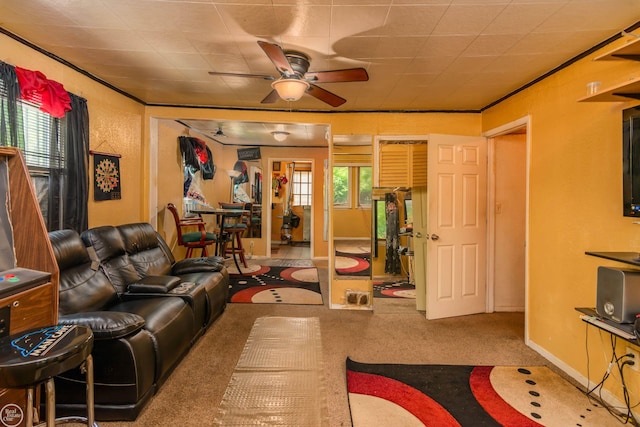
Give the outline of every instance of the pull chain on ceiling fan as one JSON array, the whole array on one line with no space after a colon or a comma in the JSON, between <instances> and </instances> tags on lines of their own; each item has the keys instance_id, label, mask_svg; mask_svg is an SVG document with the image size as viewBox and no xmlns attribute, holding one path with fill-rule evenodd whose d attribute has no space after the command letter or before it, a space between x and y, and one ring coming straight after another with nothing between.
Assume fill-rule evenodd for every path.
<instances>
[{"instance_id":1,"label":"pull chain on ceiling fan","mask_svg":"<svg viewBox=\"0 0 640 427\"><path fill-rule=\"evenodd\" d=\"M297 101L306 93L336 108L345 103L346 99L316 85L316 83L329 83L367 81L369 78L367 72L364 68L357 68L312 72L308 72L310 60L306 54L290 50L284 51L279 45L258 40L258 44L272 62L280 74L279 78L267 75L218 72L209 72L210 75L257 78L272 80L272 91L260 102L264 104L276 102L280 98L286 101Z\"/></svg>"}]
</instances>

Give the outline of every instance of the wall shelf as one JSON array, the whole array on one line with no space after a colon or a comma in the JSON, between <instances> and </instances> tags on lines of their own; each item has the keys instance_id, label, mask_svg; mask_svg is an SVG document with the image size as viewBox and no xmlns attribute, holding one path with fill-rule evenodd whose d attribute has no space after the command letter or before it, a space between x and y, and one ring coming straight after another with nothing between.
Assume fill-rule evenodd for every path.
<instances>
[{"instance_id":1,"label":"wall shelf","mask_svg":"<svg viewBox=\"0 0 640 427\"><path fill-rule=\"evenodd\" d=\"M594 94L586 96L578 100L578 102L623 102L631 99L640 100L640 76L617 85L603 89Z\"/></svg>"},{"instance_id":2,"label":"wall shelf","mask_svg":"<svg viewBox=\"0 0 640 427\"><path fill-rule=\"evenodd\" d=\"M595 58L594 57L594 61L607 60L629 60L640 61L640 38L634 38L633 40L624 45L606 53Z\"/></svg>"},{"instance_id":3,"label":"wall shelf","mask_svg":"<svg viewBox=\"0 0 640 427\"><path fill-rule=\"evenodd\" d=\"M576 307L575 310L581 313L580 318L582 321L610 333L638 346L639 342L635 334L635 328L633 324L620 324L604 318L600 317L593 308L581 307Z\"/></svg>"},{"instance_id":4,"label":"wall shelf","mask_svg":"<svg viewBox=\"0 0 640 427\"><path fill-rule=\"evenodd\" d=\"M588 251L584 253L591 256L598 257L620 262L637 266L640 266L640 253L636 252L598 252Z\"/></svg>"},{"instance_id":5,"label":"wall shelf","mask_svg":"<svg viewBox=\"0 0 640 427\"><path fill-rule=\"evenodd\" d=\"M609 87L592 94L579 99L578 102L623 102L631 99L640 100L640 78L634 78L615 86ZM613 50L594 58L594 61L615 60L623 60L640 61L640 38L634 38L633 40Z\"/></svg>"}]
</instances>

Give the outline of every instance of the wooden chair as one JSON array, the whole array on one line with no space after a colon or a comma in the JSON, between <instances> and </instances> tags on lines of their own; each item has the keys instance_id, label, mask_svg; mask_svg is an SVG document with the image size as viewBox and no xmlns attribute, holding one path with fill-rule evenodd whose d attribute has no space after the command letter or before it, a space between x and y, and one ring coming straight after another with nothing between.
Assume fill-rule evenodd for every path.
<instances>
[{"instance_id":1,"label":"wooden chair","mask_svg":"<svg viewBox=\"0 0 640 427\"><path fill-rule=\"evenodd\" d=\"M261 227L262 213L262 209L261 205L252 205L250 210L251 210L250 214L249 223L248 237L256 237L261 238Z\"/></svg>"},{"instance_id":2,"label":"wooden chair","mask_svg":"<svg viewBox=\"0 0 640 427\"><path fill-rule=\"evenodd\" d=\"M194 249L200 248L202 257L208 257L207 246L217 243L217 236L215 233L207 232L205 228L205 223L200 217L186 218L180 218L176 206L170 203L166 206L172 214L176 225L178 241L178 245L183 246L187 248L186 254L185 258L191 258ZM185 230L192 230L196 227L198 231L182 231Z\"/></svg>"},{"instance_id":3,"label":"wooden chair","mask_svg":"<svg viewBox=\"0 0 640 427\"><path fill-rule=\"evenodd\" d=\"M237 215L224 215L222 224L219 224L222 230L224 235L228 236L222 244L222 256L229 254L233 256L238 255L245 268L248 267L245 256L245 252L242 243L242 237L248 228L247 222L245 218L250 217L250 212ZM221 209L238 210L246 210L246 203L226 203L220 202L219 205ZM229 243L233 244L229 248Z\"/></svg>"}]
</instances>

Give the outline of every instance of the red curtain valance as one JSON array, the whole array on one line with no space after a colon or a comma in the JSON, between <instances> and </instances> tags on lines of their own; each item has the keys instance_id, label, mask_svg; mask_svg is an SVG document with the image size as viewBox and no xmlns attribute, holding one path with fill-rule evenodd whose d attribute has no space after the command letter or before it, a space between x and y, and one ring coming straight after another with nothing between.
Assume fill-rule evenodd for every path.
<instances>
[{"instance_id":1,"label":"red curtain valance","mask_svg":"<svg viewBox=\"0 0 640 427\"><path fill-rule=\"evenodd\" d=\"M43 72L27 70L16 66L15 71L18 78L20 89L22 99L38 104L41 110L55 117L60 118L64 117L65 113L71 110L71 100L69 95L61 83L47 79Z\"/></svg>"}]
</instances>

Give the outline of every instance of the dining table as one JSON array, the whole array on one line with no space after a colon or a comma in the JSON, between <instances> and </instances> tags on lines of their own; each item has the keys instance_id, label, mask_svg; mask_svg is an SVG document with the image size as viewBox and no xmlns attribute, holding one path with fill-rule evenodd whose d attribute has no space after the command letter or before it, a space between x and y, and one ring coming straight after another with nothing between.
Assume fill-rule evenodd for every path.
<instances>
[{"instance_id":1,"label":"dining table","mask_svg":"<svg viewBox=\"0 0 640 427\"><path fill-rule=\"evenodd\" d=\"M234 226L239 224L242 220L242 216L248 214L249 210L239 209L234 209L200 207L189 210L189 213L200 215L215 215L216 218L215 223L219 230L217 240L216 238L215 254L219 256L224 257L223 251L225 239L230 238L232 247L232 257L235 265L239 273L241 273L235 250L235 239L228 233L225 234L224 226L226 219L231 219Z\"/></svg>"}]
</instances>

